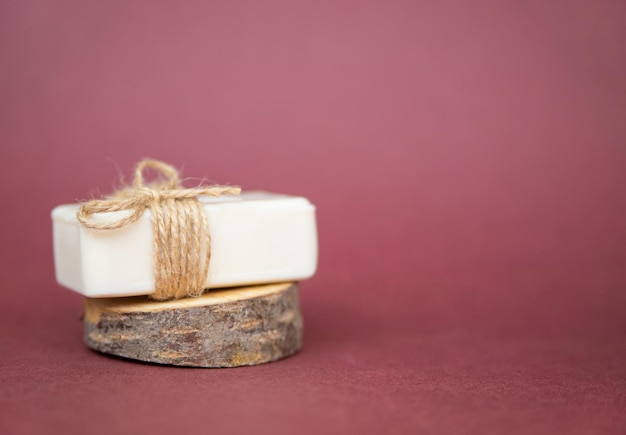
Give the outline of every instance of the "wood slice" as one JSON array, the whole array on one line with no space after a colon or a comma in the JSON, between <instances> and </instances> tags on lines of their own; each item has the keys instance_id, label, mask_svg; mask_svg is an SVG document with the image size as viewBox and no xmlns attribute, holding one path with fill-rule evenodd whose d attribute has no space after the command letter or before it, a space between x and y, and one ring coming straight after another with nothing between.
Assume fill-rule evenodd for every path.
<instances>
[{"instance_id":1,"label":"wood slice","mask_svg":"<svg viewBox=\"0 0 626 435\"><path fill-rule=\"evenodd\" d=\"M103 299L85 298L84 337L87 346L100 352L148 362L195 367L230 367L261 364L292 355L300 349L302 342L302 320L299 307L297 283L284 283L222 290L213 290L198 298L190 298L165 302L152 301L146 297L108 298Z\"/></svg>"}]
</instances>

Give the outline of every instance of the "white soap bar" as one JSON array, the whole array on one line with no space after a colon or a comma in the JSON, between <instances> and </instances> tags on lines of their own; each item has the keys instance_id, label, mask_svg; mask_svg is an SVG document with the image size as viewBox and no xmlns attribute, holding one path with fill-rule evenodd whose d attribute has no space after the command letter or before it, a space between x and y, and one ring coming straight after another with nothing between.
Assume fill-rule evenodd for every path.
<instances>
[{"instance_id":1,"label":"white soap bar","mask_svg":"<svg viewBox=\"0 0 626 435\"><path fill-rule=\"evenodd\" d=\"M238 196L200 197L207 215L211 240L211 256L206 286L214 288L306 279L314 274L317 263L317 236L314 206L305 198L261 192L245 192ZM116 230L93 230L82 227L76 217L79 204L57 206L52 212L55 267L57 282L88 297L117 297L149 294L154 291L152 229L149 209L137 222ZM112 212L101 215L103 220L119 218L121 212Z\"/></svg>"}]
</instances>

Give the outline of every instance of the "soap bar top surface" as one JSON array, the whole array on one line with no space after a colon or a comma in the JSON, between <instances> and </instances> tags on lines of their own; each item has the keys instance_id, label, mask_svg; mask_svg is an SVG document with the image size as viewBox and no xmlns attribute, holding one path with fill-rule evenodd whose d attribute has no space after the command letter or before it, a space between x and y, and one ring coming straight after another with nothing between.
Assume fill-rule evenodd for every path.
<instances>
[{"instance_id":1,"label":"soap bar top surface","mask_svg":"<svg viewBox=\"0 0 626 435\"><path fill-rule=\"evenodd\" d=\"M250 191L237 196L199 197L207 216L211 238L211 257L206 285L212 288L306 279L312 276L317 266L317 234L314 207L306 198L272 193ZM52 212L56 280L62 285L90 297L110 297L149 294L154 291L151 217L148 208L137 222L115 230L93 230L82 227L76 217L80 204L58 206ZM100 213L96 218L106 222L118 220L125 211Z\"/></svg>"}]
</instances>

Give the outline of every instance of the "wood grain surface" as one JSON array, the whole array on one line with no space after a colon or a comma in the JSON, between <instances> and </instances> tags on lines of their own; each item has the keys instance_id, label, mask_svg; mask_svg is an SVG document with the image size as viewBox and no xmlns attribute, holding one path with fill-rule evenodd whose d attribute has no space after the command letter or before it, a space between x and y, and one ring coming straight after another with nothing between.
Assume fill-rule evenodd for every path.
<instances>
[{"instance_id":1,"label":"wood grain surface","mask_svg":"<svg viewBox=\"0 0 626 435\"><path fill-rule=\"evenodd\" d=\"M90 348L104 353L154 363L200 367L230 367L261 364L289 356L298 351L302 344L302 319L299 307L297 283L282 283L268 285L236 288L209 292L198 298L190 298L165 302L157 302L144 297L85 299L84 340Z\"/></svg>"}]
</instances>

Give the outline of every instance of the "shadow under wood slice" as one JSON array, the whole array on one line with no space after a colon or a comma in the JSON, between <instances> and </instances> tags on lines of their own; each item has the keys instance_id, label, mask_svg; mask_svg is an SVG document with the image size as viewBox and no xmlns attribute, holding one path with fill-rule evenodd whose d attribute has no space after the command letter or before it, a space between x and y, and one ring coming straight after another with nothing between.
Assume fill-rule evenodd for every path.
<instances>
[{"instance_id":1,"label":"shadow under wood slice","mask_svg":"<svg viewBox=\"0 0 626 435\"><path fill-rule=\"evenodd\" d=\"M147 362L196 367L232 367L260 364L280 359L296 353L302 346L302 319L299 306L298 288L295 282L210 291L198 298L191 298L165 302L157 302L144 297L109 298L103 299L85 298L84 339L89 348L105 353Z\"/></svg>"}]
</instances>

